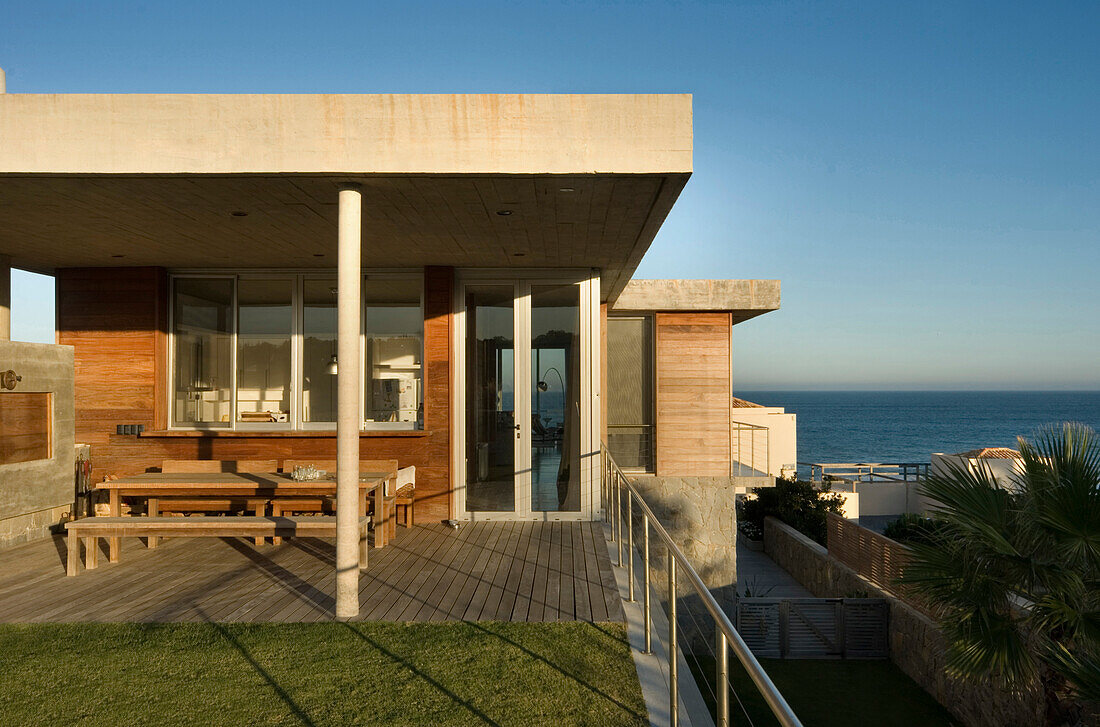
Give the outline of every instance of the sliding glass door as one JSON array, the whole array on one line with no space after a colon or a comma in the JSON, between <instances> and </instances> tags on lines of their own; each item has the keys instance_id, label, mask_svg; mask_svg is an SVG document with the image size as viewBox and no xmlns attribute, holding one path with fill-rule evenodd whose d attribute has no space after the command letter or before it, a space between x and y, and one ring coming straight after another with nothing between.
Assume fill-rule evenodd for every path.
<instances>
[{"instance_id":1,"label":"sliding glass door","mask_svg":"<svg viewBox=\"0 0 1100 727\"><path fill-rule=\"evenodd\" d=\"M571 514L580 515L584 506L582 458L590 418L585 416L586 398L587 352L591 350L581 339L593 326L581 326L584 317L590 310L585 297L588 287L582 283L533 279L506 281L465 281L460 292L464 324L463 342L465 487L462 499L467 516L477 519L516 518L553 519Z\"/></svg>"}]
</instances>

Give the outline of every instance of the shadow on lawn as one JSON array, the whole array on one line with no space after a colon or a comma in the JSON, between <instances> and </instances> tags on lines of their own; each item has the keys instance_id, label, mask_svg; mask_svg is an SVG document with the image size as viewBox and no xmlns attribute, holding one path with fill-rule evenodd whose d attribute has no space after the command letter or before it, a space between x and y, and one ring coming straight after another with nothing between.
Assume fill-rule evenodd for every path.
<instances>
[{"instance_id":1,"label":"shadow on lawn","mask_svg":"<svg viewBox=\"0 0 1100 727\"><path fill-rule=\"evenodd\" d=\"M498 723L479 710L473 705L445 687L413 664L366 635L352 625L347 623L341 622L344 627L371 646L411 671L467 710L474 716L486 724L500 727Z\"/></svg>"},{"instance_id":2,"label":"shadow on lawn","mask_svg":"<svg viewBox=\"0 0 1100 727\"><path fill-rule=\"evenodd\" d=\"M543 656L501 634L486 628L477 622L466 622L475 629L501 640L537 660L545 664L578 684L610 702L629 714L636 717L646 717L646 714L640 714L616 698L564 669ZM606 633L602 628L596 627L602 633Z\"/></svg>"},{"instance_id":3,"label":"shadow on lawn","mask_svg":"<svg viewBox=\"0 0 1100 727\"><path fill-rule=\"evenodd\" d=\"M245 646L237 639L221 624L211 620L207 616L201 609L196 609L203 617L210 624L236 649L249 664L270 686L299 720L304 725L308 727L316 727L316 725L294 700L280 685L252 656Z\"/></svg>"}]
</instances>

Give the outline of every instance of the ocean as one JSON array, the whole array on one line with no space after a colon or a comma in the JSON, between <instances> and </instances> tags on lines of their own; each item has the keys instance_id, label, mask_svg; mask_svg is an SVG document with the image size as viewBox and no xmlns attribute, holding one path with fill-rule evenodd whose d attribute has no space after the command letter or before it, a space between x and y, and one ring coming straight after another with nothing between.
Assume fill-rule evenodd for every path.
<instances>
[{"instance_id":1,"label":"ocean","mask_svg":"<svg viewBox=\"0 0 1100 727\"><path fill-rule=\"evenodd\" d=\"M758 391L739 391L735 395L766 406L781 406L797 415L798 461L803 462L929 462L932 452L955 453L982 447L1000 446L1015 447L1017 436L1032 434L1041 425L1076 420L1100 432L1100 392L1036 392L1032 391L980 392Z\"/></svg>"}]
</instances>

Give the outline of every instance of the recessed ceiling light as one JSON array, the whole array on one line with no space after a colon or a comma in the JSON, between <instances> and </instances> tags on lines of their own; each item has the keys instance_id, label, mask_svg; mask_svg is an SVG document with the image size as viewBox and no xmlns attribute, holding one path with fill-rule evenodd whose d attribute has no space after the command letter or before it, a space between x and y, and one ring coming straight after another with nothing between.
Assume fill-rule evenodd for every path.
<instances>
[{"instance_id":1,"label":"recessed ceiling light","mask_svg":"<svg viewBox=\"0 0 1100 727\"><path fill-rule=\"evenodd\" d=\"M513 210L502 209L504 210L499 210L495 213L500 216L509 216L513 214Z\"/></svg>"},{"instance_id":2,"label":"recessed ceiling light","mask_svg":"<svg viewBox=\"0 0 1100 727\"><path fill-rule=\"evenodd\" d=\"M570 193L575 192L575 188L571 187L562 187L557 191L564 193Z\"/></svg>"},{"instance_id":3,"label":"recessed ceiling light","mask_svg":"<svg viewBox=\"0 0 1100 727\"><path fill-rule=\"evenodd\" d=\"M237 211L230 212L231 216L238 217L244 217L248 216L248 213L244 211L237 210Z\"/></svg>"}]
</instances>

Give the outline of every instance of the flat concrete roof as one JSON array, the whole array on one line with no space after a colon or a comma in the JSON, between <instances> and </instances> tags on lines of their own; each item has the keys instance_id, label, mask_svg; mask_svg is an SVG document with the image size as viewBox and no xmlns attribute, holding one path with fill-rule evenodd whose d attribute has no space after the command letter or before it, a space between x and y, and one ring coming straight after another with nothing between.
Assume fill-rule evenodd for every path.
<instances>
[{"instance_id":1,"label":"flat concrete roof","mask_svg":"<svg viewBox=\"0 0 1100 727\"><path fill-rule=\"evenodd\" d=\"M172 268L335 267L336 195L342 181L363 185L364 266L414 266L598 268L603 272L602 299L612 299L626 285L693 169L691 95L304 95L0 94L0 249L19 267L46 272L62 267L156 265Z\"/></svg>"},{"instance_id":2,"label":"flat concrete roof","mask_svg":"<svg viewBox=\"0 0 1100 727\"><path fill-rule=\"evenodd\" d=\"M734 324L767 312L780 309L780 280L637 279L629 281L611 307L614 312L642 312L663 311L676 312L699 311L711 311L732 312Z\"/></svg>"},{"instance_id":3,"label":"flat concrete roof","mask_svg":"<svg viewBox=\"0 0 1100 727\"><path fill-rule=\"evenodd\" d=\"M0 94L0 173L103 174L248 174L271 173L330 174L513 174L690 173L692 169L692 111L690 95L404 94L336 95L56 94Z\"/></svg>"}]
</instances>

